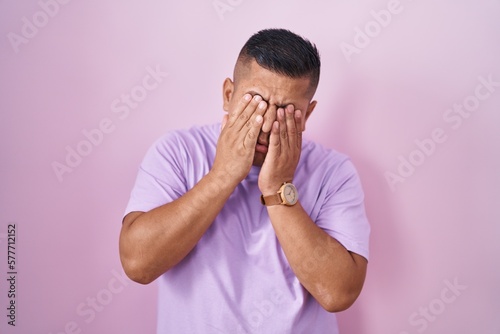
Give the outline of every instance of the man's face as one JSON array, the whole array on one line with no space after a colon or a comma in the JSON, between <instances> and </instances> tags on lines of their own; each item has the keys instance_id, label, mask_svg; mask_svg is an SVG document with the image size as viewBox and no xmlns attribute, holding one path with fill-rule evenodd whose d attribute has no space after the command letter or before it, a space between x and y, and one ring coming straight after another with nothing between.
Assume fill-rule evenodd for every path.
<instances>
[{"instance_id":1,"label":"man's face","mask_svg":"<svg viewBox=\"0 0 500 334\"><path fill-rule=\"evenodd\" d=\"M242 98L244 94L259 95L267 102L268 107L264 116L264 121L258 138L254 156L253 165L261 167L267 154L270 132L273 123L277 117L277 110L291 104L305 115L306 121L314 108L317 101L311 101L313 93L310 88L310 82L309 78L292 78L272 72L258 65L256 61L253 60L247 64L237 64L237 68L234 83L228 78L224 83L223 91L224 109L227 112L231 112L238 101Z\"/></svg>"}]
</instances>

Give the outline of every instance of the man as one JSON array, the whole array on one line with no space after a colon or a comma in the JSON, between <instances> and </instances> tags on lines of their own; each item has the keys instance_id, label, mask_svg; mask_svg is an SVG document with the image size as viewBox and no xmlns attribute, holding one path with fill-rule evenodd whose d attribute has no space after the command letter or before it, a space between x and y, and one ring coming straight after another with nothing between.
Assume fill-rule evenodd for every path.
<instances>
[{"instance_id":1,"label":"man","mask_svg":"<svg viewBox=\"0 0 500 334\"><path fill-rule=\"evenodd\" d=\"M369 227L364 211L363 194L358 176L350 160L346 156L301 138L306 122L317 104L312 100L319 82L320 60L316 46L286 29L270 29L261 31L251 37L241 51L236 63L233 80L227 78L223 85L223 108L227 113L220 124L170 132L155 143L144 158L124 217L120 241L120 254L125 272L134 281L145 284L159 279L158 333L338 333L335 312L347 309L357 298L362 288L367 268Z\"/></svg>"}]
</instances>

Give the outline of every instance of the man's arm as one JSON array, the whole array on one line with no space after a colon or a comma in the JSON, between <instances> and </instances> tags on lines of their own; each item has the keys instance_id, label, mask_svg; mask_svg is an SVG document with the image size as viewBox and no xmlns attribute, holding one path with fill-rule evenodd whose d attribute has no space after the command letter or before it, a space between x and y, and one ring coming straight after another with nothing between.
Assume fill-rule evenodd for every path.
<instances>
[{"instance_id":1,"label":"man's arm","mask_svg":"<svg viewBox=\"0 0 500 334\"><path fill-rule=\"evenodd\" d=\"M368 260L357 254L349 252L346 248L315 224L310 218L299 203L291 207L280 205L268 207L268 212L274 229L281 246L294 272L301 283L319 303L324 309L330 312L338 312L349 308L360 294L364 281Z\"/></svg>"},{"instance_id":2,"label":"man's arm","mask_svg":"<svg viewBox=\"0 0 500 334\"><path fill-rule=\"evenodd\" d=\"M224 175L211 171L194 187L183 196L178 199L147 212L130 212L124 219L120 236L120 257L126 274L133 280L139 283L148 284L181 261L194 247L204 234L220 211L234 189L233 185L224 180Z\"/></svg>"},{"instance_id":3,"label":"man's arm","mask_svg":"<svg viewBox=\"0 0 500 334\"><path fill-rule=\"evenodd\" d=\"M361 256L350 252L342 245L314 223L299 203L292 206L277 205L268 207L268 213L277 237L291 267L301 283L319 303L324 309L330 312L336 312L344 310L353 304L361 291L366 274L367 260ZM269 151L259 176L259 187L264 195L270 195L276 192L284 181L292 181L299 160L302 143L302 131L304 127L303 114L292 106L288 106L286 110L278 109L278 117L272 128L270 140Z\"/></svg>"},{"instance_id":4,"label":"man's arm","mask_svg":"<svg viewBox=\"0 0 500 334\"><path fill-rule=\"evenodd\" d=\"M260 96L251 97L248 93L241 100L236 108L223 121L224 126L219 137L214 165L209 173L200 180L198 184L178 199L147 212L131 212L124 218L120 238L120 258L126 274L134 281L144 284L148 284L177 264L192 250L219 213L227 200L236 187L246 176L249 172L252 164L256 142L263 120L263 115L267 106Z\"/></svg>"}]
</instances>

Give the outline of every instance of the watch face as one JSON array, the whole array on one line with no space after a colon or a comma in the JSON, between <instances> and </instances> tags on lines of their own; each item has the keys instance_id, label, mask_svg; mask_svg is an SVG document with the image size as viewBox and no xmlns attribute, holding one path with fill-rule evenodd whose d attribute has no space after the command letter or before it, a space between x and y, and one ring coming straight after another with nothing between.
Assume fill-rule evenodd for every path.
<instances>
[{"instance_id":1,"label":"watch face","mask_svg":"<svg viewBox=\"0 0 500 334\"><path fill-rule=\"evenodd\" d=\"M298 198L298 194L296 189L294 185L289 183L285 185L283 191L283 196L286 202L286 204L291 205L293 205L297 202Z\"/></svg>"}]
</instances>

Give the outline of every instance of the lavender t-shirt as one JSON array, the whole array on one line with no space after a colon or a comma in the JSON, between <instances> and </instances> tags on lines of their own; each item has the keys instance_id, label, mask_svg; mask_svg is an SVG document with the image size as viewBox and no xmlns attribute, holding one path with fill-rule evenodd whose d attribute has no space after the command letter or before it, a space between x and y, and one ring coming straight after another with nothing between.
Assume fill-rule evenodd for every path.
<instances>
[{"instance_id":1,"label":"lavender t-shirt","mask_svg":"<svg viewBox=\"0 0 500 334\"><path fill-rule=\"evenodd\" d=\"M338 333L336 316L324 310L299 282L292 270L276 237L265 207L260 202L260 192L257 184L260 168L254 166L249 174L237 187L213 223L192 251L176 266L158 278L159 289L157 334L215 334L264 333L279 334L283 333L332 334ZM349 250L368 259L368 247L370 227L365 214L362 188L356 171L348 157L304 139L300 161L293 182L297 187L301 204L315 223ZM147 211L179 198L196 184L211 169L214 159L221 124L216 124L167 133L150 148L141 165L125 214L134 211Z\"/></svg>"}]
</instances>

